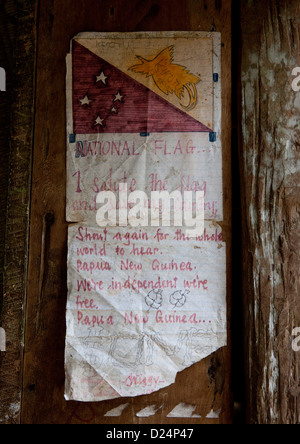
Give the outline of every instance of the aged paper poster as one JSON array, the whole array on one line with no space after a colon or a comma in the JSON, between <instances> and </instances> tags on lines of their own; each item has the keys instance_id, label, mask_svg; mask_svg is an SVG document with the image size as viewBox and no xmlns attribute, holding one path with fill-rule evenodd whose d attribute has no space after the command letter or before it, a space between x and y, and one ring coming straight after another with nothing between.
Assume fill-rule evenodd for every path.
<instances>
[{"instance_id":1,"label":"aged paper poster","mask_svg":"<svg viewBox=\"0 0 300 444\"><path fill-rule=\"evenodd\" d=\"M154 33L114 34L83 33L73 39L67 61L67 199L66 218L70 223L68 237L68 289L66 351L65 356L66 378L65 396L67 400L94 401L143 395L159 390L174 383L177 373L206 357L226 344L226 247L219 222L223 220L223 195L222 172L220 40L219 33L181 33Z\"/></svg>"}]
</instances>

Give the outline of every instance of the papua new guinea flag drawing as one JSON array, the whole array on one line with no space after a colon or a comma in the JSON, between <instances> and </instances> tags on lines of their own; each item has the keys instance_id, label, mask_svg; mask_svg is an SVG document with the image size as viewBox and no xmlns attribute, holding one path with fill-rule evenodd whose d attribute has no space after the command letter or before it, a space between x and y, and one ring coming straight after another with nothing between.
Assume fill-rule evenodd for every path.
<instances>
[{"instance_id":1,"label":"papua new guinea flag drawing","mask_svg":"<svg viewBox=\"0 0 300 444\"><path fill-rule=\"evenodd\" d=\"M75 134L114 133L144 133L177 132L211 132L211 130L184 111L179 109L137 81L75 41L73 41L72 62L73 90L72 98L73 104L73 130Z\"/></svg>"}]
</instances>

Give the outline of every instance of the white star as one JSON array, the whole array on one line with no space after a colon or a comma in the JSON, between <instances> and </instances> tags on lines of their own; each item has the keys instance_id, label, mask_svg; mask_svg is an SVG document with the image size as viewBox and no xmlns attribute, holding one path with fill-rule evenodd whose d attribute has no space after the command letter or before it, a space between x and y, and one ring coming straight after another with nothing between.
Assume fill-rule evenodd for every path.
<instances>
[{"instance_id":1,"label":"white star","mask_svg":"<svg viewBox=\"0 0 300 444\"><path fill-rule=\"evenodd\" d=\"M111 112L116 113L117 113L117 110L114 106L111 110Z\"/></svg>"},{"instance_id":2,"label":"white star","mask_svg":"<svg viewBox=\"0 0 300 444\"><path fill-rule=\"evenodd\" d=\"M82 99L80 101L82 106L84 105L88 105L93 101L89 99L88 95L87 95Z\"/></svg>"},{"instance_id":3,"label":"white star","mask_svg":"<svg viewBox=\"0 0 300 444\"><path fill-rule=\"evenodd\" d=\"M106 84L106 79L109 77L105 76L104 72L100 72L102 73L100 75L96 77L96 83L100 82L101 81L104 83L102 84Z\"/></svg>"},{"instance_id":4,"label":"white star","mask_svg":"<svg viewBox=\"0 0 300 444\"><path fill-rule=\"evenodd\" d=\"M120 101L121 102L123 97L120 93L120 90L115 97L115 100L113 101Z\"/></svg>"},{"instance_id":5,"label":"white star","mask_svg":"<svg viewBox=\"0 0 300 444\"><path fill-rule=\"evenodd\" d=\"M100 125L103 126L104 119L100 119L102 118L98 115L97 120L96 118L94 126Z\"/></svg>"}]
</instances>

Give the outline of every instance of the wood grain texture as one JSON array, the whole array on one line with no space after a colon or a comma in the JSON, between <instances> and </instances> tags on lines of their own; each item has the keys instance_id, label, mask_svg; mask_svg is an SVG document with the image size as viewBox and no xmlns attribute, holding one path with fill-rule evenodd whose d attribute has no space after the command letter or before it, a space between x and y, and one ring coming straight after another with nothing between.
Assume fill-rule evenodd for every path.
<instances>
[{"instance_id":1,"label":"wood grain texture","mask_svg":"<svg viewBox=\"0 0 300 444\"><path fill-rule=\"evenodd\" d=\"M66 150L65 141L65 57L69 49L70 39L80 31L161 31L165 30L218 31L222 32L223 130L224 164L224 196L225 220L223 227L228 247L228 295L231 287L230 271L231 267L231 171L231 1L166 0L162 1L140 0L128 2L124 8L124 2L117 0L110 4L102 0L93 1L81 0L76 1L42 0L40 4L37 73L37 90L33 168L30 245L24 376L23 387L22 424L98 424L162 424L229 423L231 419L230 366L230 345L179 375L174 385L155 394L143 397L88 404L64 401L64 360L65 314L67 291L67 225L65 221L65 200L66 196L65 181ZM197 417L189 418L167 418L168 414L181 403L187 404ZM156 413L145 419L138 413L150 405ZM104 416L110 411L124 404L126 405L120 416ZM218 412L213 419L211 411Z\"/></svg>"},{"instance_id":2,"label":"wood grain texture","mask_svg":"<svg viewBox=\"0 0 300 444\"><path fill-rule=\"evenodd\" d=\"M4 69L6 74L6 90L0 93L0 147L1 152L0 177L0 187L1 191L0 200L0 270L4 269L6 225L7 207L7 200L9 173L10 149L10 132L11 120L10 109L12 104L13 88L13 72L14 46L16 30L16 26L14 18L15 14L16 4L15 0L0 1L0 36L2 44L0 46L0 67ZM3 273L0 273L0 307L2 306L3 284Z\"/></svg>"},{"instance_id":3,"label":"wood grain texture","mask_svg":"<svg viewBox=\"0 0 300 444\"><path fill-rule=\"evenodd\" d=\"M243 233L245 317L247 363L248 421L252 423L275 424L300 423L300 390L299 386L300 356L292 350L292 330L300 325L299 284L299 269L300 225L299 208L300 190L299 125L300 95L292 90L292 69L300 64L300 6L298 0L269 0L264 2L254 1L242 1L242 101L243 105L241 162L242 170Z\"/></svg>"},{"instance_id":4,"label":"wood grain texture","mask_svg":"<svg viewBox=\"0 0 300 444\"><path fill-rule=\"evenodd\" d=\"M6 206L6 224L1 228L5 230L5 264L3 276L3 291L1 319L1 326L5 329L7 338L7 351L1 355L0 376L0 423L14 424L20 422L20 415L23 357L24 337L24 309L26 301L26 293L28 250L31 172L33 126L35 57L35 1L1 2L7 17L2 31L4 35L4 44L2 48L8 58L7 72L10 77L8 83L13 101L12 107L8 105L6 112L10 117L11 122L7 136L6 145L10 146L10 165L6 164L9 187ZM15 32L11 28L12 24L16 27ZM3 156L2 160L7 162L7 157Z\"/></svg>"}]
</instances>

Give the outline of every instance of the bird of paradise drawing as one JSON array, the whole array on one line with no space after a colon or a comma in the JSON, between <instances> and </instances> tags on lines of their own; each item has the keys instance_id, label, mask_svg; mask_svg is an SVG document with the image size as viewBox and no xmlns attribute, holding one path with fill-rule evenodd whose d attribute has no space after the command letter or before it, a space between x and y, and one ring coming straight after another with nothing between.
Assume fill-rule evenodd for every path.
<instances>
[{"instance_id":1,"label":"bird of paradise drawing","mask_svg":"<svg viewBox=\"0 0 300 444\"><path fill-rule=\"evenodd\" d=\"M163 50L152 60L148 60L140 56L136 56L140 61L141 63L133 66L128 69L134 72L146 76L147 78L152 77L154 82L161 92L167 95L171 94L175 94L179 100L182 100L185 94L185 89L188 93L189 97L189 104L186 106L181 103L181 107L187 111L193 110L197 106L198 95L196 85L200 82L200 78L193 74L185 67L174 63L174 52L175 46L173 45Z\"/></svg>"}]
</instances>

